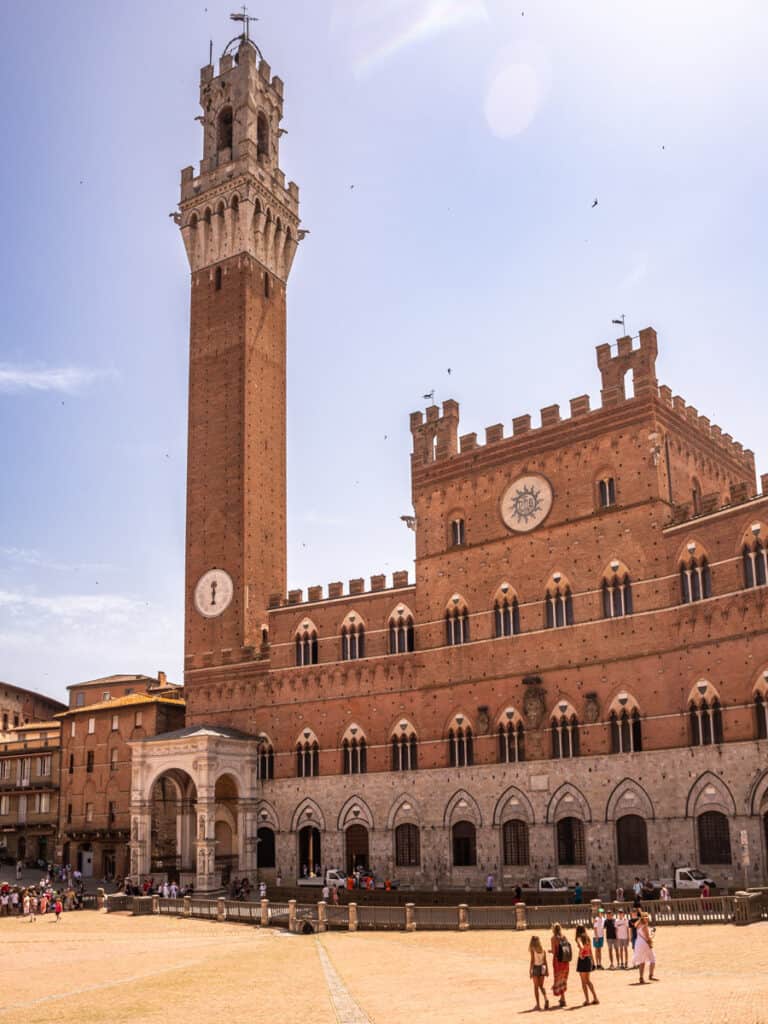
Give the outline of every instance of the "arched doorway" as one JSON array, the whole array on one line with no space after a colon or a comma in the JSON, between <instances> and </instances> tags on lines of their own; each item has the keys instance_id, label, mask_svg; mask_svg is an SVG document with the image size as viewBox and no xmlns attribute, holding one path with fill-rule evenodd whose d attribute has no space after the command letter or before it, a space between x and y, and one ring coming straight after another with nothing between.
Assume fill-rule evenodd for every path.
<instances>
[{"instance_id":1,"label":"arched doorway","mask_svg":"<svg viewBox=\"0 0 768 1024\"><path fill-rule=\"evenodd\" d=\"M275 834L272 828L267 826L258 827L257 835L258 843L257 863L259 868L275 868L276 864L276 853Z\"/></svg>"},{"instance_id":2,"label":"arched doorway","mask_svg":"<svg viewBox=\"0 0 768 1024\"><path fill-rule=\"evenodd\" d=\"M77 862L78 869L84 878L92 877L93 873L93 852L91 843L87 842L80 845L78 849Z\"/></svg>"},{"instance_id":3,"label":"arched doorway","mask_svg":"<svg viewBox=\"0 0 768 1024\"><path fill-rule=\"evenodd\" d=\"M150 871L159 874L165 873L172 880L179 880L181 872L195 872L195 850L194 845L197 796L194 782L183 770L171 769L158 777L152 787L150 797L151 816L150 833Z\"/></svg>"},{"instance_id":4,"label":"arched doorway","mask_svg":"<svg viewBox=\"0 0 768 1024\"><path fill-rule=\"evenodd\" d=\"M474 823L467 821L459 821L454 824L452 830L452 850L453 866L458 867L475 866L477 862L476 847L476 829Z\"/></svg>"},{"instance_id":5,"label":"arched doorway","mask_svg":"<svg viewBox=\"0 0 768 1024\"><path fill-rule=\"evenodd\" d=\"M221 872L221 884L228 885L233 873L237 871L239 860L237 851L238 799L238 789L234 778L227 774L222 776L216 781L215 792L216 817L215 826L215 862L216 870Z\"/></svg>"},{"instance_id":6,"label":"arched doorway","mask_svg":"<svg viewBox=\"0 0 768 1024\"><path fill-rule=\"evenodd\" d=\"M360 824L353 824L347 828L345 835L346 857L346 868L348 874L352 874L358 868L368 871L369 865L369 833L366 827Z\"/></svg>"},{"instance_id":7,"label":"arched doorway","mask_svg":"<svg viewBox=\"0 0 768 1024\"><path fill-rule=\"evenodd\" d=\"M319 872L322 863L321 836L319 829L311 825L305 825L299 832L298 838L299 842L299 875L303 877Z\"/></svg>"}]
</instances>

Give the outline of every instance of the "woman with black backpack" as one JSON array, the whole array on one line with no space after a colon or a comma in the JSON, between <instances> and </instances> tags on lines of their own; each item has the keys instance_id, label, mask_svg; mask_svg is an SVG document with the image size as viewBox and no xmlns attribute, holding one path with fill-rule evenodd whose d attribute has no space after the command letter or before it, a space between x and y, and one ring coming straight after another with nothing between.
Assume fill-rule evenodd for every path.
<instances>
[{"instance_id":1,"label":"woman with black backpack","mask_svg":"<svg viewBox=\"0 0 768 1024\"><path fill-rule=\"evenodd\" d=\"M567 989L568 976L572 957L572 948L570 943L563 933L560 923L555 922L552 927L551 949L553 966L553 979L552 990L553 996L558 997L560 1007L566 1006L565 994Z\"/></svg>"}]
</instances>

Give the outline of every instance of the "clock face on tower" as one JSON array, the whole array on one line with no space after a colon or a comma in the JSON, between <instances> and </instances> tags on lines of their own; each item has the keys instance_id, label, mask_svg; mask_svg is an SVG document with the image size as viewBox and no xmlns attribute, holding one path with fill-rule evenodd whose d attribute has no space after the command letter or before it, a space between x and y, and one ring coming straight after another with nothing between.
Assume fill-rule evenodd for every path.
<instances>
[{"instance_id":1,"label":"clock face on tower","mask_svg":"<svg viewBox=\"0 0 768 1024\"><path fill-rule=\"evenodd\" d=\"M195 587L194 596L195 607L200 614L207 618L213 618L223 613L231 602L234 588L232 580L228 573L221 569L211 569L202 576Z\"/></svg>"},{"instance_id":2,"label":"clock face on tower","mask_svg":"<svg viewBox=\"0 0 768 1024\"><path fill-rule=\"evenodd\" d=\"M527 475L517 479L504 492L501 499L501 516L506 526L511 530L517 532L528 532L539 526L546 518L552 506L553 496L551 485L544 477L537 475Z\"/></svg>"}]
</instances>

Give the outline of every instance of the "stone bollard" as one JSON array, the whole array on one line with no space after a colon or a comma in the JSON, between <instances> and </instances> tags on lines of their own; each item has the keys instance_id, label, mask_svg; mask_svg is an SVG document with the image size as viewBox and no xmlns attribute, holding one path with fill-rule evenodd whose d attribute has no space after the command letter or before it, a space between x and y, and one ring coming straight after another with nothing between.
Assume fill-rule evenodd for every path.
<instances>
[{"instance_id":1,"label":"stone bollard","mask_svg":"<svg viewBox=\"0 0 768 1024\"><path fill-rule=\"evenodd\" d=\"M468 910L468 904L460 904L458 907L458 927L460 931L469 929Z\"/></svg>"},{"instance_id":2,"label":"stone bollard","mask_svg":"<svg viewBox=\"0 0 768 1024\"><path fill-rule=\"evenodd\" d=\"M406 926L405 924L406 931L416 931L416 926L414 908L414 903L405 903L405 916Z\"/></svg>"},{"instance_id":3,"label":"stone bollard","mask_svg":"<svg viewBox=\"0 0 768 1024\"><path fill-rule=\"evenodd\" d=\"M297 902L296 899L288 899L288 928L291 933L295 932L296 928L296 906Z\"/></svg>"},{"instance_id":4,"label":"stone bollard","mask_svg":"<svg viewBox=\"0 0 768 1024\"><path fill-rule=\"evenodd\" d=\"M319 901L317 905L318 913L318 917L317 932L323 932L327 931L327 906L325 901Z\"/></svg>"},{"instance_id":5,"label":"stone bollard","mask_svg":"<svg viewBox=\"0 0 768 1024\"><path fill-rule=\"evenodd\" d=\"M152 914L159 914L159 895L152 895Z\"/></svg>"},{"instance_id":6,"label":"stone bollard","mask_svg":"<svg viewBox=\"0 0 768 1024\"><path fill-rule=\"evenodd\" d=\"M358 907L356 902L352 902L348 905L349 913L349 932L356 932L358 929L358 918L357 911Z\"/></svg>"},{"instance_id":7,"label":"stone bollard","mask_svg":"<svg viewBox=\"0 0 768 1024\"><path fill-rule=\"evenodd\" d=\"M225 898L220 896L217 900L217 913L216 917L217 921L222 922L226 920L226 913Z\"/></svg>"},{"instance_id":8,"label":"stone bollard","mask_svg":"<svg viewBox=\"0 0 768 1024\"><path fill-rule=\"evenodd\" d=\"M525 930L527 927L526 904L522 902L519 902L514 905L516 919L515 930Z\"/></svg>"},{"instance_id":9,"label":"stone bollard","mask_svg":"<svg viewBox=\"0 0 768 1024\"><path fill-rule=\"evenodd\" d=\"M191 917L191 897L187 895L183 897L183 903L182 916L187 917Z\"/></svg>"},{"instance_id":10,"label":"stone bollard","mask_svg":"<svg viewBox=\"0 0 768 1024\"><path fill-rule=\"evenodd\" d=\"M269 927L269 900L265 898L260 900L260 910L261 914L260 921L260 927Z\"/></svg>"}]
</instances>

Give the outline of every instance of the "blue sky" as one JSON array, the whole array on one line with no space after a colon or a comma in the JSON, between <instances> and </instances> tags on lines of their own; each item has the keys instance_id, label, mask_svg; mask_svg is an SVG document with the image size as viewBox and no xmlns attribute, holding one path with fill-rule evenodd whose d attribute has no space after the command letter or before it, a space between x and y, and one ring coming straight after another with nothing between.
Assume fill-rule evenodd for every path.
<instances>
[{"instance_id":1,"label":"blue sky","mask_svg":"<svg viewBox=\"0 0 768 1024\"><path fill-rule=\"evenodd\" d=\"M768 17L758 0L721 4L668 0L585 0L581 3L486 0L273 0L258 7L254 38L287 86L281 166L301 187L303 225L311 231L296 256L289 289L289 585L299 587L413 567L412 535L398 519L410 510L408 416L428 390L461 401L461 432L476 431L554 402L599 389L593 346L617 335L609 321L625 312L631 333L653 324L660 336L659 377L757 454L758 470L766 471L764 387L767 177ZM166 672L181 678L188 303L188 270L180 238L168 215L177 203L179 170L201 157L197 96L199 68L235 34L221 0L43 3L0 6L4 57L0 70L4 142L0 173L0 432L4 439L0 499L0 678L60 696L68 683L113 672Z\"/></svg>"}]
</instances>

